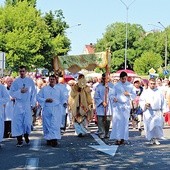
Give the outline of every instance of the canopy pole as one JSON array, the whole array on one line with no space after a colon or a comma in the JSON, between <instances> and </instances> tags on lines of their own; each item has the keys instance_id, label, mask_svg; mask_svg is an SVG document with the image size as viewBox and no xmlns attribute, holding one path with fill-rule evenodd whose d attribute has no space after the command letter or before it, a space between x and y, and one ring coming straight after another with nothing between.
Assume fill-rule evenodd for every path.
<instances>
[{"instance_id":1,"label":"canopy pole","mask_svg":"<svg viewBox=\"0 0 170 170\"><path fill-rule=\"evenodd\" d=\"M109 60L109 57L110 49L107 49L106 53L107 63L106 67L105 68L105 73L106 71L105 75L106 73L105 78L105 92L104 99L105 103L109 104L108 103L108 94L109 90L108 83L108 78L110 73L109 62L108 64ZM106 105L104 112L105 112L104 115L105 113L104 117L104 121L106 121L107 113L107 107Z\"/></svg>"}]
</instances>

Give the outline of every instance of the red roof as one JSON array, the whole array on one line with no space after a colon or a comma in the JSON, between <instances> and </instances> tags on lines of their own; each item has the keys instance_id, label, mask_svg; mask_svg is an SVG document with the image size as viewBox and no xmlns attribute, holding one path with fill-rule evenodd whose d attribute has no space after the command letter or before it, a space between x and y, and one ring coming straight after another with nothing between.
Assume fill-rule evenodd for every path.
<instances>
[{"instance_id":1,"label":"red roof","mask_svg":"<svg viewBox=\"0 0 170 170\"><path fill-rule=\"evenodd\" d=\"M92 54L95 53L95 49L93 45L91 44L89 45L85 45L85 47L87 50L88 54Z\"/></svg>"}]
</instances>

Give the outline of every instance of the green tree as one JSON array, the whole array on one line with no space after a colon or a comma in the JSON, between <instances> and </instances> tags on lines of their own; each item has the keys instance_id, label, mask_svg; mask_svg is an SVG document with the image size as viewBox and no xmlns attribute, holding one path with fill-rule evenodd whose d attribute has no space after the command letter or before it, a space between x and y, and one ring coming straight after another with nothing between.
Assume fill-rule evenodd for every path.
<instances>
[{"instance_id":1,"label":"green tree","mask_svg":"<svg viewBox=\"0 0 170 170\"><path fill-rule=\"evenodd\" d=\"M124 66L125 45L126 31L126 24L124 23L113 23L106 28L106 32L103 34L103 38L97 40L96 46L95 46L97 51L105 51L109 47L112 54L112 61L111 72L113 72L120 68ZM136 50L137 48L135 44L139 44L136 42L140 41L141 38L145 32L141 25L135 24L128 24L128 40L127 59L128 67L131 68L133 68L133 64L136 58L139 57L137 54Z\"/></svg>"},{"instance_id":2,"label":"green tree","mask_svg":"<svg viewBox=\"0 0 170 170\"><path fill-rule=\"evenodd\" d=\"M44 19L45 22L48 27L48 30L50 34L50 42L40 51L45 55L46 55L45 67L51 70L53 65L53 58L54 56L67 54L71 47L70 46L71 42L70 41L66 36L65 34L65 30L69 27L65 21L63 20L66 18L64 18L62 10L57 10L53 13L52 11L49 11L49 13L46 13Z\"/></svg>"},{"instance_id":3,"label":"green tree","mask_svg":"<svg viewBox=\"0 0 170 170\"><path fill-rule=\"evenodd\" d=\"M45 58L39 51L43 48L44 44L48 43L49 39L50 39L50 35L47 29L47 27L44 21L41 17L39 12L32 6L31 7L27 1L22 1L24 2L18 2L15 6L11 5L5 5L5 7L0 9L0 50L6 52L6 59L7 65L10 69L15 70L17 70L19 65L23 64L28 66L30 69L33 64L34 66L37 61L45 61Z\"/></svg>"},{"instance_id":4,"label":"green tree","mask_svg":"<svg viewBox=\"0 0 170 170\"><path fill-rule=\"evenodd\" d=\"M157 69L160 68L163 62L162 58L159 54L155 53L152 51L148 52L144 52L141 57L135 60L134 65L134 70L137 74L142 75L148 75L148 73L149 69L154 68L155 70L159 70Z\"/></svg>"},{"instance_id":5,"label":"green tree","mask_svg":"<svg viewBox=\"0 0 170 170\"><path fill-rule=\"evenodd\" d=\"M35 7L36 7L36 1L38 0L6 0L5 3L7 5L13 5L13 6L17 5L18 1L19 2L27 1L29 5L31 5Z\"/></svg>"},{"instance_id":6,"label":"green tree","mask_svg":"<svg viewBox=\"0 0 170 170\"><path fill-rule=\"evenodd\" d=\"M64 19L63 14L61 10L57 11L53 14L51 11L43 17L39 10L38 12L33 5L30 5L30 3L35 1L22 0L24 1L11 1L9 0L4 7L0 7L0 51L6 52L6 64L8 68L13 70L17 70L19 65L24 64L30 68L34 68L43 67L48 68L51 72L53 69L53 57L56 55L61 55L66 54L70 49L70 41L65 34L65 29L69 28Z\"/></svg>"}]
</instances>

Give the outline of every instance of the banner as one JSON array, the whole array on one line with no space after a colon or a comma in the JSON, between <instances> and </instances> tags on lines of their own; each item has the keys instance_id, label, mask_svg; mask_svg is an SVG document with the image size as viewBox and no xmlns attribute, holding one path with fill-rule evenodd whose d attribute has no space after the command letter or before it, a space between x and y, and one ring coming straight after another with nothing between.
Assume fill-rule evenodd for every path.
<instances>
[{"instance_id":1,"label":"banner","mask_svg":"<svg viewBox=\"0 0 170 170\"><path fill-rule=\"evenodd\" d=\"M88 54L77 55L63 56L58 56L54 58L54 69L57 70L63 70L67 69L69 71L73 73L75 73L81 70L81 69L85 69L91 71L89 70L93 70L97 67L101 68L105 68L107 65L111 63L110 60L111 56L110 53L104 52L98 52L100 53Z\"/></svg>"}]
</instances>

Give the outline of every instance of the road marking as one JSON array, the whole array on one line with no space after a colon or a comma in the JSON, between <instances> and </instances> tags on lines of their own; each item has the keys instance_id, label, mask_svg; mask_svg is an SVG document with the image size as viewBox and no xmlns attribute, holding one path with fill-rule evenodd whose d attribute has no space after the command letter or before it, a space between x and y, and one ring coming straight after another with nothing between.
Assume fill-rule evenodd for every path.
<instances>
[{"instance_id":1,"label":"road marking","mask_svg":"<svg viewBox=\"0 0 170 170\"><path fill-rule=\"evenodd\" d=\"M32 150L36 151L40 150L41 144L41 140L40 139L36 139L32 141L32 146L31 144L30 150Z\"/></svg>"},{"instance_id":2,"label":"road marking","mask_svg":"<svg viewBox=\"0 0 170 170\"><path fill-rule=\"evenodd\" d=\"M101 152L103 152L111 156L114 156L118 147L117 145L112 145L110 146L105 144L97 135L93 134L91 134L91 135L99 145L89 145L89 147L91 147Z\"/></svg>"},{"instance_id":3,"label":"road marking","mask_svg":"<svg viewBox=\"0 0 170 170\"><path fill-rule=\"evenodd\" d=\"M99 145L107 145L95 134L91 134L91 135Z\"/></svg>"},{"instance_id":4,"label":"road marking","mask_svg":"<svg viewBox=\"0 0 170 170\"><path fill-rule=\"evenodd\" d=\"M38 169L39 159L40 158L28 158L26 162L25 169L26 170L33 170Z\"/></svg>"}]
</instances>

